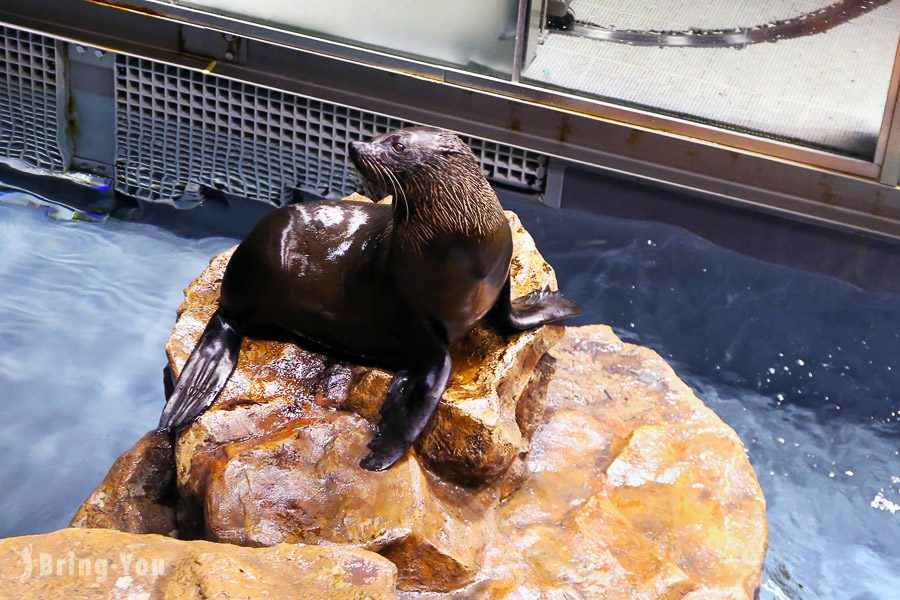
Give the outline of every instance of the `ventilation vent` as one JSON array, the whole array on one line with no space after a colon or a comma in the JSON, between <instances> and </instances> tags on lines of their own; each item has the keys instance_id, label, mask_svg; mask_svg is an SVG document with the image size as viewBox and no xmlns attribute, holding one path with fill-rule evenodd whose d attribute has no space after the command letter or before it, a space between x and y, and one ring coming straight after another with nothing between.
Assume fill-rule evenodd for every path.
<instances>
[{"instance_id":1,"label":"ventilation vent","mask_svg":"<svg viewBox=\"0 0 900 600\"><path fill-rule=\"evenodd\" d=\"M31 167L61 173L67 169L71 158L65 141L65 87L62 74L57 42L47 37L0 25L0 161L20 161Z\"/></svg>"},{"instance_id":2,"label":"ventilation vent","mask_svg":"<svg viewBox=\"0 0 900 600\"><path fill-rule=\"evenodd\" d=\"M295 189L334 198L362 188L347 158L347 147L350 140L365 139L412 123L380 115L134 57L119 55L116 59L116 100L117 120L116 175L118 191L143 200L184 204L199 185L279 205L291 200ZM546 156L479 139L465 138L481 162L487 177L495 182L537 191L543 190Z\"/></svg>"}]
</instances>

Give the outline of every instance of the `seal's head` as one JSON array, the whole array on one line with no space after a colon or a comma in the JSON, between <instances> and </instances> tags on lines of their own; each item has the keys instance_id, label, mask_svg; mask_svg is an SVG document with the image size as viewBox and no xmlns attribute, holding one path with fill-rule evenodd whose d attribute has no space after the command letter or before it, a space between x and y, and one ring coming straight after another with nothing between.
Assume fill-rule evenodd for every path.
<instances>
[{"instance_id":1,"label":"seal's head","mask_svg":"<svg viewBox=\"0 0 900 600\"><path fill-rule=\"evenodd\" d=\"M370 193L379 197L390 195L399 200L395 205L414 212L426 202L432 203L444 199L451 200L460 196L459 189L468 189L476 195L493 194L472 151L460 138L451 132L439 129L416 127L389 132L366 142L351 142L349 149L350 158L362 177Z\"/></svg>"}]
</instances>

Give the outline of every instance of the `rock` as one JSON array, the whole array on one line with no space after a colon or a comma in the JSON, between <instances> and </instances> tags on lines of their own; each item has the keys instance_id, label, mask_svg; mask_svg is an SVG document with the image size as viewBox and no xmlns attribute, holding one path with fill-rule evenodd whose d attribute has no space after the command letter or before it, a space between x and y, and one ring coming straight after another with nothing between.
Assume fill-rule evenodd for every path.
<instances>
[{"instance_id":1,"label":"rock","mask_svg":"<svg viewBox=\"0 0 900 600\"><path fill-rule=\"evenodd\" d=\"M736 434L699 400L656 353L648 349L622 343L607 326L569 327L562 341L550 351L556 371L546 388L546 411L531 440L531 447L515 485L505 491L492 522L484 521L486 543L479 572L469 585L449 593L414 592L401 594L406 599L621 599L755 599L767 543L764 497Z\"/></svg>"},{"instance_id":2,"label":"rock","mask_svg":"<svg viewBox=\"0 0 900 600\"><path fill-rule=\"evenodd\" d=\"M370 203L374 202L373 200L359 193L354 192L344 198L345 201L355 201L359 202Z\"/></svg>"},{"instance_id":3,"label":"rock","mask_svg":"<svg viewBox=\"0 0 900 600\"><path fill-rule=\"evenodd\" d=\"M178 538L174 507L174 458L172 444L169 435L161 435L150 432L139 440L134 447L118 458L102 483L81 506L72 520L71 527L105 528L134 533L154 533Z\"/></svg>"},{"instance_id":4,"label":"rock","mask_svg":"<svg viewBox=\"0 0 900 600\"><path fill-rule=\"evenodd\" d=\"M366 550L337 546L311 546L283 544L267 548L251 548L200 541L186 542L156 535L139 535L101 529L65 529L49 534L0 539L0 597L21 600L55 598L100 598L128 600L175 600L216 598L331 599L361 600L373 598L395 598L395 569L390 561Z\"/></svg>"},{"instance_id":5,"label":"rock","mask_svg":"<svg viewBox=\"0 0 900 600\"><path fill-rule=\"evenodd\" d=\"M354 544L381 553L398 564L400 587L406 589L452 590L472 580L477 570L476 554L481 545L479 529L470 525L479 518L474 510L456 511L438 498L418 461L412 455L382 474L359 469L358 462L366 455L372 427L360 417L331 411L314 418L291 421L276 435L227 446L227 458L210 474L205 505L209 538L244 545L265 546L285 542Z\"/></svg>"},{"instance_id":6,"label":"rock","mask_svg":"<svg viewBox=\"0 0 900 600\"><path fill-rule=\"evenodd\" d=\"M622 342L605 325L574 328L546 327L504 339L482 326L453 346L454 374L433 422L413 451L392 469L376 474L359 468L390 377L382 371L341 363L284 342L244 338L237 369L212 408L182 434L176 447L179 535L245 546L281 547L284 542L375 551L397 565L396 589L402 598L752 598L758 589L767 540L764 498L737 435L700 401L655 352ZM150 531L172 525L160 517L172 501L153 486L165 482L166 466L157 458L164 445L149 435L121 459L75 519L78 524ZM167 350L173 371L178 373L216 305L218 286L230 253L224 253L190 286ZM517 243L512 276L515 296L555 282L553 274L513 215L509 215Z\"/></svg>"},{"instance_id":7,"label":"rock","mask_svg":"<svg viewBox=\"0 0 900 600\"><path fill-rule=\"evenodd\" d=\"M366 419L331 407L322 399L351 386L352 371L322 366L323 378L306 393L308 404L252 403L213 413L221 422L209 420L203 431L237 436L222 445L214 439L194 446L209 454L204 467L204 504L209 538L247 545L274 545L284 541L323 544L349 544L380 552L398 566L397 590L403 598L753 598L759 586L767 539L764 498L736 434L703 405L658 355L647 349L622 343L607 326L569 328L561 342L539 361L534 375L520 397L516 421L531 451L517 458L503 477L479 489L462 487L425 470L414 452L386 473L369 473L356 467L372 429Z\"/></svg>"},{"instance_id":8,"label":"rock","mask_svg":"<svg viewBox=\"0 0 900 600\"><path fill-rule=\"evenodd\" d=\"M765 552L766 538L758 523L764 522L764 507L756 477L747 467L743 446L733 431L717 423L675 427L657 425L640 427L631 436L627 444L607 470L607 477L601 493L622 516L645 532L644 536L659 554L689 574L693 579L715 587L733 585L749 567L754 569Z\"/></svg>"},{"instance_id":9,"label":"rock","mask_svg":"<svg viewBox=\"0 0 900 600\"><path fill-rule=\"evenodd\" d=\"M418 454L429 468L446 478L470 486L476 486L496 478L505 472L516 457L527 451L528 428L534 424L519 419L534 419L543 407L542 396L536 404L526 389L539 385L547 379L544 370L536 370L537 363L562 335L562 327L547 326L506 339L485 327L479 327L450 348L454 366L449 385L431 423L415 446ZM336 406L355 412L375 423L390 381L389 373L372 369L354 371L346 398Z\"/></svg>"},{"instance_id":10,"label":"rock","mask_svg":"<svg viewBox=\"0 0 900 600\"><path fill-rule=\"evenodd\" d=\"M764 497L737 435L700 401L653 350L622 343L607 326L572 327L551 353L556 362L556 376L548 383L546 417L533 436L523 484L499 507L500 534L517 548L540 577L542 586L568 584L585 598L753 598L759 585L767 541Z\"/></svg>"}]
</instances>

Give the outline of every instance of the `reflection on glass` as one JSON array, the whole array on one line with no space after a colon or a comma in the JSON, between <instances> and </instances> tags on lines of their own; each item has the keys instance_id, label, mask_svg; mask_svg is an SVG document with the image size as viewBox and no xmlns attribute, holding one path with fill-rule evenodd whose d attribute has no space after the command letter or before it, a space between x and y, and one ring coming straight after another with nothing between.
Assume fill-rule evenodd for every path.
<instances>
[{"instance_id":1,"label":"reflection on glass","mask_svg":"<svg viewBox=\"0 0 900 600\"><path fill-rule=\"evenodd\" d=\"M547 32L522 77L536 83L701 120L872 160L882 124L900 28L900 2L893 0L772 0L763 3L731 0L657 2L653 0L550 0L547 15L567 4L574 19L558 19Z\"/></svg>"},{"instance_id":2,"label":"reflection on glass","mask_svg":"<svg viewBox=\"0 0 900 600\"><path fill-rule=\"evenodd\" d=\"M241 17L276 27L345 42L391 53L507 78L511 75L515 43L517 5L515 1L485 2L481 0L455 0L451 2L435 0L331 0L327 2L296 0L176 0L178 4Z\"/></svg>"}]
</instances>

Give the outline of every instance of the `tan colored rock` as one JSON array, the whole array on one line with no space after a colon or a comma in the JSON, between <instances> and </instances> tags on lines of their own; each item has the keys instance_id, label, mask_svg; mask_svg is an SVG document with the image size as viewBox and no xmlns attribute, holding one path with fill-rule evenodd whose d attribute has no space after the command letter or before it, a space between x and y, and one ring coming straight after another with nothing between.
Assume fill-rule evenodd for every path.
<instances>
[{"instance_id":1,"label":"tan colored rock","mask_svg":"<svg viewBox=\"0 0 900 600\"><path fill-rule=\"evenodd\" d=\"M210 474L205 507L209 537L216 540L244 545L265 546L285 542L353 544L382 553L398 565L401 588L451 590L470 582L477 570L477 555L482 543L479 529L471 524L479 518L474 510L459 511L438 499L418 461L412 455L381 474L362 470L357 464L368 452L366 445L371 437L371 426L359 416L330 411L314 419L300 419L289 422L280 432L264 439L226 445L226 459Z\"/></svg>"},{"instance_id":2,"label":"tan colored rock","mask_svg":"<svg viewBox=\"0 0 900 600\"><path fill-rule=\"evenodd\" d=\"M550 351L557 370L546 389L546 414L534 433L517 487L504 493L493 523L485 523L487 544L483 552L481 570L471 584L449 594L403 593L402 598L421 600L435 598L509 600L526 598L571 599L752 599L759 587L767 540L765 501L738 437L684 385L654 351L622 343L607 326L568 328L562 341Z\"/></svg>"},{"instance_id":3,"label":"tan colored rock","mask_svg":"<svg viewBox=\"0 0 900 600\"><path fill-rule=\"evenodd\" d=\"M252 545L270 545L282 541L351 544L378 551L399 566L398 591L403 598L562 598L753 598L759 585L767 538L764 498L737 436L694 396L660 357L650 350L622 343L607 326L569 328L563 340L537 365L538 372L523 392L516 420L525 439L531 438L530 452L496 483L476 489L464 488L424 471L414 453L387 473L369 473L356 468L371 427L364 419L312 402L288 409L276 402L239 406L230 411L213 411L222 422L205 431L248 432L246 437L219 445L206 465L204 499L211 537ZM352 372L325 368L327 376L307 396L327 397L332 390L350 387Z\"/></svg>"},{"instance_id":4,"label":"tan colored rock","mask_svg":"<svg viewBox=\"0 0 900 600\"><path fill-rule=\"evenodd\" d=\"M188 542L155 535L138 535L100 529L65 529L53 533L0 540L0 597L20 600L71 599L137 600L244 599L361 600L394 598L395 570L390 561L365 550L336 546L280 545L268 548L250 548L200 541Z\"/></svg>"},{"instance_id":5,"label":"tan colored rock","mask_svg":"<svg viewBox=\"0 0 900 600\"><path fill-rule=\"evenodd\" d=\"M547 417L534 434L523 483L499 508L500 533L519 549L546 586L568 584L585 598L753 598L759 584L767 540L764 497L737 435L707 408L654 351L622 343L607 326L574 327L550 353L556 360L556 375L547 387Z\"/></svg>"},{"instance_id":6,"label":"tan colored rock","mask_svg":"<svg viewBox=\"0 0 900 600\"><path fill-rule=\"evenodd\" d=\"M759 582L759 567L766 549L765 508L756 477L748 467L743 445L731 429L716 423L700 426L665 427L660 425L640 427L632 435L627 445L608 469L602 493L625 519L636 526L658 554L707 587L719 589L723 594L729 587L751 596Z\"/></svg>"},{"instance_id":7,"label":"tan colored rock","mask_svg":"<svg viewBox=\"0 0 900 600\"><path fill-rule=\"evenodd\" d=\"M356 192L354 192L342 199L348 201L355 201L359 202L370 203L374 202L373 200L363 195Z\"/></svg>"},{"instance_id":8,"label":"tan colored rock","mask_svg":"<svg viewBox=\"0 0 900 600\"><path fill-rule=\"evenodd\" d=\"M708 409L654 351L621 342L607 326L568 328L547 327L504 339L481 327L453 347L454 374L431 427L405 459L384 473L370 473L359 468L390 378L385 372L337 362L286 343L245 338L236 372L212 408L182 435L177 445L176 468L181 498L178 515L179 533L247 546L276 546L283 542L346 546L375 551L397 564L397 594L409 599L752 598L759 585L767 538L764 498L737 435ZM97 493L78 513L86 522L127 528L144 522L138 512L157 510L153 489L132 482L163 480L140 474L162 472L142 463L155 456L144 441L124 457L97 491L110 490L124 508L97 504ZM177 374L214 308L228 253L218 256L189 289L167 351ZM517 254L513 264L514 295L554 282L553 274L512 215Z\"/></svg>"},{"instance_id":9,"label":"tan colored rock","mask_svg":"<svg viewBox=\"0 0 900 600\"><path fill-rule=\"evenodd\" d=\"M368 202L369 203L375 202L379 204L392 204L394 198L390 195L386 196L380 200L376 201L369 198L361 194L354 192L342 199L348 201Z\"/></svg>"},{"instance_id":10,"label":"tan colored rock","mask_svg":"<svg viewBox=\"0 0 900 600\"><path fill-rule=\"evenodd\" d=\"M159 435L152 432L145 435L128 451L118 458L101 484L81 506L72 520L71 527L104 528L133 533L154 533L178 538L172 494L174 482L174 460L172 444L169 435Z\"/></svg>"}]
</instances>

